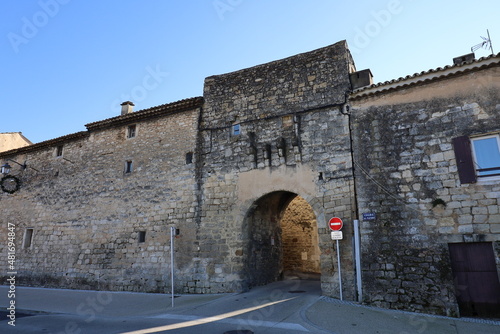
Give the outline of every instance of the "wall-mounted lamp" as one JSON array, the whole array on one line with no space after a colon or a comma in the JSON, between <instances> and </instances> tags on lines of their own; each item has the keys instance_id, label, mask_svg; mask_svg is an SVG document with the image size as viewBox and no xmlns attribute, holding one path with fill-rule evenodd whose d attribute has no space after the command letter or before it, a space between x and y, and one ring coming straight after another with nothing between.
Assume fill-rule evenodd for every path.
<instances>
[{"instance_id":1,"label":"wall-mounted lamp","mask_svg":"<svg viewBox=\"0 0 500 334\"><path fill-rule=\"evenodd\" d=\"M8 162L4 162L6 163L0 167L0 171L3 176L0 180L0 189L5 192L12 194L20 189L21 181L15 176L9 174L12 168ZM21 166L22 170L25 170L27 167L26 162L23 164L17 162L17 161L10 159L7 161L11 161Z\"/></svg>"},{"instance_id":2,"label":"wall-mounted lamp","mask_svg":"<svg viewBox=\"0 0 500 334\"><path fill-rule=\"evenodd\" d=\"M2 166L1 167L1 173L5 175L9 174L10 172L12 167L10 166L8 162L7 162ZM26 162L22 164L14 160L10 159L7 160L10 161L11 161L21 166L24 171L27 167Z\"/></svg>"},{"instance_id":3,"label":"wall-mounted lamp","mask_svg":"<svg viewBox=\"0 0 500 334\"><path fill-rule=\"evenodd\" d=\"M1 168L1 174L4 174L5 175L10 173L11 166L7 163L5 163Z\"/></svg>"}]
</instances>

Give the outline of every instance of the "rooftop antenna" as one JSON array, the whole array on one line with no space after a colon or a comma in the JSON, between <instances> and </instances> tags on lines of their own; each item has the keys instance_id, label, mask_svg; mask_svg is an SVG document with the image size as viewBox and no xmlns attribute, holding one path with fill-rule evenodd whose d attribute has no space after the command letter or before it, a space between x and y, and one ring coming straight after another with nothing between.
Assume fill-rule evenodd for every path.
<instances>
[{"instance_id":1,"label":"rooftop antenna","mask_svg":"<svg viewBox=\"0 0 500 334\"><path fill-rule=\"evenodd\" d=\"M488 28L487 31L488 38L482 36L481 37L483 40L483 42L472 47L471 48L471 52L474 52L480 48L488 49L488 46L490 49L492 54L494 54L491 38L489 32Z\"/></svg>"}]
</instances>

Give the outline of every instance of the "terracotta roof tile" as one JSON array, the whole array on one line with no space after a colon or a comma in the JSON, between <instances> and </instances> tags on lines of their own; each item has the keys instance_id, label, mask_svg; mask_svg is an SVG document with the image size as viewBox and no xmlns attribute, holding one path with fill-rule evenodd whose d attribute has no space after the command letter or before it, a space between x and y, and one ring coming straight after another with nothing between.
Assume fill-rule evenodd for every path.
<instances>
[{"instance_id":1,"label":"terracotta roof tile","mask_svg":"<svg viewBox=\"0 0 500 334\"><path fill-rule=\"evenodd\" d=\"M382 82L354 90L351 94L350 100L353 100L371 95L373 95L388 91L402 88L443 78L454 75L461 74L472 71L500 65L500 53L480 58L471 62L463 62L459 64L445 66L402 77L388 81Z\"/></svg>"},{"instance_id":2,"label":"terracotta roof tile","mask_svg":"<svg viewBox=\"0 0 500 334\"><path fill-rule=\"evenodd\" d=\"M168 114L184 111L190 109L201 107L203 103L203 97L196 97L194 98L185 99L175 102L161 105L118 116L104 120L91 123L85 125L89 131L99 129L120 125L127 123L135 122L146 119L158 117Z\"/></svg>"},{"instance_id":3,"label":"terracotta roof tile","mask_svg":"<svg viewBox=\"0 0 500 334\"><path fill-rule=\"evenodd\" d=\"M195 108L201 107L203 103L203 97L194 97L196 98L184 99L176 102L165 104L124 115L119 116L96 122L90 123L86 125L88 131L84 131L71 134L16 149L11 150L0 153L0 157L6 157L29 152L52 146L54 146L73 140L83 138L89 136L90 131L114 126L132 122L136 122L142 120L179 112Z\"/></svg>"}]
</instances>

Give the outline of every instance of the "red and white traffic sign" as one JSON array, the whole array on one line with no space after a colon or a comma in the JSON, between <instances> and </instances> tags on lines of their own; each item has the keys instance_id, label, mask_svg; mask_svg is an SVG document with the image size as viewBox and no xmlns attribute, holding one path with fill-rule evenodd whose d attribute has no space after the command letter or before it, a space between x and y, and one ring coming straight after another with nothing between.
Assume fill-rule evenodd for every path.
<instances>
[{"instance_id":1,"label":"red and white traffic sign","mask_svg":"<svg viewBox=\"0 0 500 334\"><path fill-rule=\"evenodd\" d=\"M330 229L334 231L339 231L342 229L343 225L343 223L341 219L337 217L334 217L330 219L329 224Z\"/></svg>"}]
</instances>

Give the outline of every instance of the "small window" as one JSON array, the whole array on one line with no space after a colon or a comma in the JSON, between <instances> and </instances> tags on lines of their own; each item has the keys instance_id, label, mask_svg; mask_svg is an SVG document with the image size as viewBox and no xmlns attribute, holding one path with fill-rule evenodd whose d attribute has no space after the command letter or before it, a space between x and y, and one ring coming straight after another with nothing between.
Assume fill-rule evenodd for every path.
<instances>
[{"instance_id":1,"label":"small window","mask_svg":"<svg viewBox=\"0 0 500 334\"><path fill-rule=\"evenodd\" d=\"M138 234L138 242L140 243L144 243L146 239L146 231L139 231Z\"/></svg>"},{"instance_id":2,"label":"small window","mask_svg":"<svg viewBox=\"0 0 500 334\"><path fill-rule=\"evenodd\" d=\"M61 157L63 154L63 145L59 145L58 147L57 145L56 151L56 155L57 157Z\"/></svg>"},{"instance_id":3,"label":"small window","mask_svg":"<svg viewBox=\"0 0 500 334\"><path fill-rule=\"evenodd\" d=\"M482 178L496 176L500 176L500 135L493 135L477 138L473 138L471 139L473 150L474 160L476 171L478 178Z\"/></svg>"},{"instance_id":4,"label":"small window","mask_svg":"<svg viewBox=\"0 0 500 334\"><path fill-rule=\"evenodd\" d=\"M23 243L23 248L28 249L26 248L31 248L33 235L33 229L31 228L29 228L25 230L24 238Z\"/></svg>"},{"instance_id":5,"label":"small window","mask_svg":"<svg viewBox=\"0 0 500 334\"><path fill-rule=\"evenodd\" d=\"M127 138L134 138L136 135L136 125L130 125L129 127L128 125L127 132Z\"/></svg>"},{"instance_id":6,"label":"small window","mask_svg":"<svg viewBox=\"0 0 500 334\"><path fill-rule=\"evenodd\" d=\"M241 133L240 124L234 124L232 128L232 135L240 135Z\"/></svg>"},{"instance_id":7,"label":"small window","mask_svg":"<svg viewBox=\"0 0 500 334\"><path fill-rule=\"evenodd\" d=\"M130 159L129 161L126 161L125 168L125 173L132 173L133 169L133 163Z\"/></svg>"},{"instance_id":8,"label":"small window","mask_svg":"<svg viewBox=\"0 0 500 334\"><path fill-rule=\"evenodd\" d=\"M186 155L186 164L191 164L193 161L193 152L188 152Z\"/></svg>"}]
</instances>

